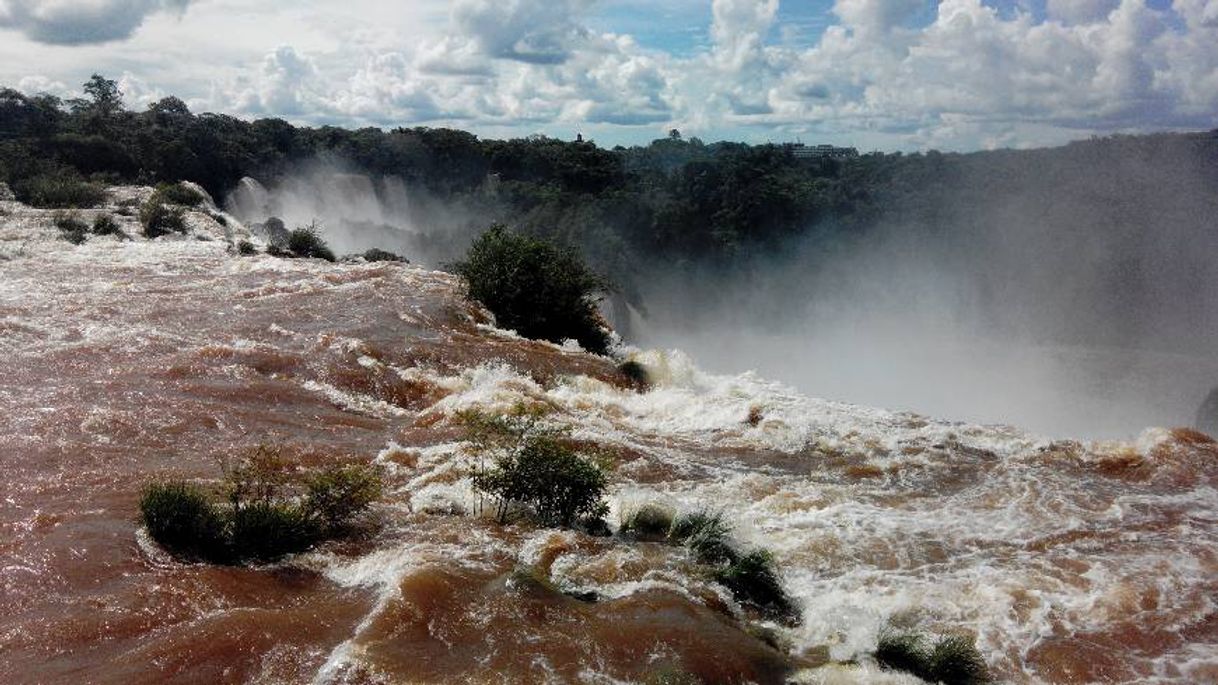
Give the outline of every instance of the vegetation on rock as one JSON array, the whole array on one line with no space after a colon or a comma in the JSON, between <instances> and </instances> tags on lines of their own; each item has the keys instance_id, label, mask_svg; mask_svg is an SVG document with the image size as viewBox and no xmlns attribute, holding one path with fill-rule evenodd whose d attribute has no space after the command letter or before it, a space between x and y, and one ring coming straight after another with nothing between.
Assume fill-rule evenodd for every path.
<instances>
[{"instance_id":1,"label":"vegetation on rock","mask_svg":"<svg viewBox=\"0 0 1218 685\"><path fill-rule=\"evenodd\" d=\"M586 525L602 520L609 509L603 499L607 477L595 454L572 447L566 430L544 426L538 414L494 416L471 412L463 415L467 438L480 462L470 471L474 489L493 498L496 519L503 523L514 513L524 510L546 526L571 527L578 523Z\"/></svg>"},{"instance_id":2,"label":"vegetation on rock","mask_svg":"<svg viewBox=\"0 0 1218 685\"><path fill-rule=\"evenodd\" d=\"M910 673L926 681L946 685L981 685L990 682L988 668L973 639L960 635L946 635L928 647L928 639L922 634L911 631L896 631L887 629L881 632L875 653L876 660L883 667Z\"/></svg>"},{"instance_id":3,"label":"vegetation on rock","mask_svg":"<svg viewBox=\"0 0 1218 685\"><path fill-rule=\"evenodd\" d=\"M584 349L598 354L606 351L609 339L597 310L597 294L608 287L607 281L592 272L574 251L560 248L547 240L512 232L502 225L495 225L472 243L464 260L452 265L452 269L466 280L469 297L482 303L494 314L498 325L526 337L560 343L567 339L576 339Z\"/></svg>"},{"instance_id":4,"label":"vegetation on rock","mask_svg":"<svg viewBox=\"0 0 1218 685\"><path fill-rule=\"evenodd\" d=\"M346 533L353 522L381 495L381 480L377 469L361 465L334 466L308 473L286 458L279 448L263 445L248 451L236 464L225 468L225 478L217 496L198 486L176 481L148 484L140 500L141 518L150 536L165 549L182 558L223 564L274 560L291 553L307 550L322 541Z\"/></svg>"}]
</instances>

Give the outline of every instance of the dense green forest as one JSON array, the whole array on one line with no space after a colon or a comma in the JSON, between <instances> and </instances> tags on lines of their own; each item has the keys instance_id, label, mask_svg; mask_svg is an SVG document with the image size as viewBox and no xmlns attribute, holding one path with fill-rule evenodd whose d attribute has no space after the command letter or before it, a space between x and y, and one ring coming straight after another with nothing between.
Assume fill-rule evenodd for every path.
<instances>
[{"instance_id":1,"label":"dense green forest","mask_svg":"<svg viewBox=\"0 0 1218 685\"><path fill-rule=\"evenodd\" d=\"M220 199L247 175L271 186L311 160L340 160L344 168L378 178L391 176L448 207L475 207L480 230L493 222L576 246L637 305L651 266L695 274L705 268L741 270L857 240L882 230L920 243L950 245L944 252L968 264L997 246L1026 252L1026 262L1003 262L1008 274L978 272L980 293L1003 288L1006 279L1040 278L1051 291L1055 273L1097 239L1112 247L1111 270L1085 287L1124 287L1134 299L1145 295L1147 273L1136 254L1162 252L1163 243L1178 245L1201 232L1212 237L1218 209L1218 133L1123 135L1079 141L1059 148L968 153L871 153L848 159L801 159L785 144L706 143L675 131L647 145L605 149L588 140L565 141L538 135L508 140L481 139L468 132L443 128L303 128L275 118L247 121L221 114L193 114L179 98L166 97L139 113L126 108L115 82L95 75L78 100L0 90L0 176L19 196L31 194L39 178L73 176L116 182L196 181Z\"/></svg>"}]
</instances>

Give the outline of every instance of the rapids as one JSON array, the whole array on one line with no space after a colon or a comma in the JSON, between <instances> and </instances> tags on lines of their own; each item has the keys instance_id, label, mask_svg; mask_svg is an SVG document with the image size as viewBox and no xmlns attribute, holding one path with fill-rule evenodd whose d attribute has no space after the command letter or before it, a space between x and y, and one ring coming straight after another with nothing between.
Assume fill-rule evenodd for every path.
<instances>
[{"instance_id":1,"label":"rapids","mask_svg":"<svg viewBox=\"0 0 1218 685\"><path fill-rule=\"evenodd\" d=\"M231 255L225 235L204 216L193 216L191 236L151 241L95 237L79 248L54 239L48 215L2 201L0 224L0 347L6 362L0 381L0 683L634 682L674 664L711 682L918 682L910 676L881 672L868 654L885 624L973 634L998 680L1021 683L1218 682L1218 444L1191 430L1149 429L1134 443L1089 443L1045 438L1008 427L962 424L814 399L753 374L709 375L679 351L626 350L652 372L656 386L643 394L630 389L610 360L498 330L484 311L463 301L454 277L404 264L329 263ZM780 650L741 628L752 620L723 589L700 576L679 548L514 525L502 527L478 515L465 470L470 462L455 417L463 409L505 410L521 403L543 405L579 439L613 450L610 523L645 501L724 511L742 541L771 549L804 617L799 627L770 626ZM136 520L140 488L155 478L217 479L219 459L259 442L278 442L310 464L351 457L384 464L390 486L375 533L257 568L232 568L174 562L147 539Z\"/></svg>"}]
</instances>

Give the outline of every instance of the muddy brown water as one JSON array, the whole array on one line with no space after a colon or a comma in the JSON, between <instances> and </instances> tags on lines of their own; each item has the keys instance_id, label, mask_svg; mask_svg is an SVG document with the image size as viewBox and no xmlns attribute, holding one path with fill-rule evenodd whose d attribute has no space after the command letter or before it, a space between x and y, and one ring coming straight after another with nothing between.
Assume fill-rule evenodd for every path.
<instances>
[{"instance_id":1,"label":"muddy brown water","mask_svg":"<svg viewBox=\"0 0 1218 685\"><path fill-rule=\"evenodd\" d=\"M0 469L0 683L632 682L672 666L711 682L818 682L817 663L867 658L861 646L887 621L976 635L997 678L1014 682L1218 682L1218 539L1215 534L1218 449L1207 437L1177 430L1144 445L1086 445L1019 438L1000 430L932 425L901 417L860 418L860 430L839 428L853 410L837 408L808 424L834 439L781 450L766 437L791 428L806 411L754 410L739 387L724 395L740 419L706 428L717 405L693 412L681 408L714 391L631 393L608 360L495 332L481 311L464 303L453 278L404 265L338 265L228 256L220 245L184 243L89 244L0 263ZM704 578L680 550L658 544L498 525L460 506L463 483L453 413L473 402L511 403L518 393L590 422L583 440L616 442L615 509L634 497L658 498L679 509L700 503L740 514L744 539L772 547L804 614L802 627L779 629L779 650L745 630L755 618ZM282 444L309 463L376 459L391 466L390 492L371 535L265 567L233 568L175 562L141 536L136 514L140 489L151 479L216 480L219 460L263 441ZM499 363L495 382L453 378ZM577 600L572 588L594 591L600 601ZM865 683L876 670L841 676Z\"/></svg>"}]
</instances>

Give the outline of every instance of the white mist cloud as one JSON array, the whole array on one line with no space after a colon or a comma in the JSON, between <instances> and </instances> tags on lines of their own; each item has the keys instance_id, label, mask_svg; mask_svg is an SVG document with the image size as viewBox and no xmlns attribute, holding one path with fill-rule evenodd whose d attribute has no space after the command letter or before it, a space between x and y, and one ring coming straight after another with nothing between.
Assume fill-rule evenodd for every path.
<instances>
[{"instance_id":1,"label":"white mist cloud","mask_svg":"<svg viewBox=\"0 0 1218 685\"><path fill-rule=\"evenodd\" d=\"M191 0L0 0L0 27L16 29L35 41L52 44L71 45L107 42L129 38L151 13L168 11L183 12Z\"/></svg>"},{"instance_id":2,"label":"white mist cloud","mask_svg":"<svg viewBox=\"0 0 1218 685\"><path fill-rule=\"evenodd\" d=\"M1153 8L1141 0L1048 0L1043 15L1019 7L998 10L980 0L835 0L824 17L832 24L813 42L784 41L784 12L793 0L713 0L700 28L707 39L690 52L618 29L641 24L607 20L609 9L629 6L633 15L648 9L618 0L456 0L452 3L424 0L403 6L357 0L338 5L317 0L270 0L255 6L221 1L191 3L188 21L177 21L166 11L186 6L181 0L0 0L0 25L22 40L0 41L0 80L79 84L92 72L130 73L156 91L181 94L195 108L349 125L454 125L502 135L543 132L566 137L581 129L644 141L672 126L705 137L776 139L799 136L872 146L965 148L1050 143L1099 132L1218 126L1218 0L1177 0L1168 8ZM126 37L104 49L48 46ZM698 12L678 12L679 21L689 22Z\"/></svg>"}]
</instances>

